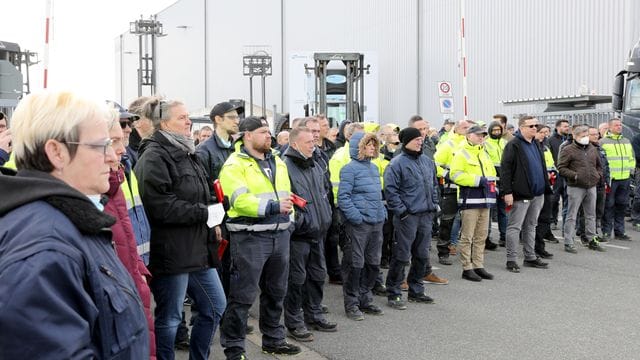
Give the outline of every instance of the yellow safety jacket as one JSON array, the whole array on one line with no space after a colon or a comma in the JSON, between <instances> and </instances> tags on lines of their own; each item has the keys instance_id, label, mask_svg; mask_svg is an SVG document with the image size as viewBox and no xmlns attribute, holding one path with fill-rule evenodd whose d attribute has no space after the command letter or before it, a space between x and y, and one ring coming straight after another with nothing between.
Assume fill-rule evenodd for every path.
<instances>
[{"instance_id":1,"label":"yellow safety jacket","mask_svg":"<svg viewBox=\"0 0 640 360\"><path fill-rule=\"evenodd\" d=\"M608 161L610 172L610 178L613 180L625 180L630 178L631 171L634 171L635 167L635 161L633 149L630 140L620 135L616 135L609 132L600 141L601 147L605 152Z\"/></svg>"},{"instance_id":2,"label":"yellow safety jacket","mask_svg":"<svg viewBox=\"0 0 640 360\"><path fill-rule=\"evenodd\" d=\"M465 136L454 132L451 132L448 139L444 142L439 142L434 155L434 160L436 167L437 176L440 178L450 178L450 165L455 153L466 140ZM445 188L456 188L457 186L451 181L445 181Z\"/></svg>"},{"instance_id":3,"label":"yellow safety jacket","mask_svg":"<svg viewBox=\"0 0 640 360\"><path fill-rule=\"evenodd\" d=\"M226 212L229 218L226 224L229 231L259 231L282 230L288 229L293 220L293 210L289 215L279 214L267 214L270 202L277 202L282 198L290 196L291 187L287 168L284 162L272 152L271 154L265 154L265 158L271 161L273 174L271 174L272 181L254 158L245 152L242 139L235 142L235 152L229 156L220 171L219 178L224 194L229 197L230 209Z\"/></svg>"},{"instance_id":4,"label":"yellow safety jacket","mask_svg":"<svg viewBox=\"0 0 640 360\"><path fill-rule=\"evenodd\" d=\"M343 167L351 160L349 150L349 142L345 140L345 145L342 147L337 149L334 154L329 161L330 180L332 185L334 203L337 207L337 199L338 189L340 181L340 172Z\"/></svg>"},{"instance_id":5,"label":"yellow safety jacket","mask_svg":"<svg viewBox=\"0 0 640 360\"><path fill-rule=\"evenodd\" d=\"M466 140L453 157L451 164L450 173L451 180L459 186L458 191L458 203L461 209L482 208L487 208L492 207L496 202L497 188L495 181L497 180L495 167L491 159L485 150L483 145L472 145ZM483 176L487 179L487 184L480 186L480 181Z\"/></svg>"}]
</instances>

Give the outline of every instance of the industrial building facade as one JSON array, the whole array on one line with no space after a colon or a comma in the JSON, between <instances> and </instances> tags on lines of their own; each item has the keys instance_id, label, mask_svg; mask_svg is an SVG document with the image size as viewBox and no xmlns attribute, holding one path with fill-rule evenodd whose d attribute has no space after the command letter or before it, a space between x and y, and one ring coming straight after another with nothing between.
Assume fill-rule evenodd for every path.
<instances>
[{"instance_id":1,"label":"industrial building facade","mask_svg":"<svg viewBox=\"0 0 640 360\"><path fill-rule=\"evenodd\" d=\"M464 117L461 12L464 11L464 45L466 60L467 118L488 121L493 113L517 114L543 111L537 106L505 106L500 101L584 93L610 95L615 74L624 67L628 52L640 38L640 2L632 0L609 1L605 0L461 0L324 0L181 0L156 15L166 35L157 39L155 63L158 94L182 100L192 112L203 112L218 102L230 99L249 99L249 78L243 75L243 56L257 50L264 50L272 56L272 75L266 78L266 106L271 110L299 117L310 97L307 86L310 76L304 67L315 52L357 52L365 54L364 62L371 65L371 73L365 76L365 120L404 124L411 115L420 114L436 125L442 122L443 116L458 119ZM116 38L117 96L125 105L137 96L138 38L127 32ZM444 110L438 83L448 82L450 101ZM260 82L254 80L254 104L261 104Z\"/></svg>"}]
</instances>

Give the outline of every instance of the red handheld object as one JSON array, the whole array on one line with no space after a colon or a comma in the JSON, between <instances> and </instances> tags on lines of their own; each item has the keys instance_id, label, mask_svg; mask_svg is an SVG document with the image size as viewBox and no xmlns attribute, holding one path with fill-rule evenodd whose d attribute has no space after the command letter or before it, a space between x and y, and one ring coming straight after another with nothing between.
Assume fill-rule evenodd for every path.
<instances>
[{"instance_id":1,"label":"red handheld object","mask_svg":"<svg viewBox=\"0 0 640 360\"><path fill-rule=\"evenodd\" d=\"M290 198L294 205L301 209L304 209L307 203L307 201L303 198L293 193L291 193Z\"/></svg>"},{"instance_id":2,"label":"red handheld object","mask_svg":"<svg viewBox=\"0 0 640 360\"><path fill-rule=\"evenodd\" d=\"M213 186L216 196L216 197L219 203L223 203L224 199L224 193L220 183L219 179L217 179L213 182Z\"/></svg>"},{"instance_id":3,"label":"red handheld object","mask_svg":"<svg viewBox=\"0 0 640 360\"><path fill-rule=\"evenodd\" d=\"M495 183L496 182L492 181L490 182L489 183L489 191L492 193L496 192Z\"/></svg>"},{"instance_id":4,"label":"red handheld object","mask_svg":"<svg viewBox=\"0 0 640 360\"><path fill-rule=\"evenodd\" d=\"M555 172L550 172L550 178L549 176L550 185L553 186L555 185L556 181L556 176Z\"/></svg>"}]
</instances>

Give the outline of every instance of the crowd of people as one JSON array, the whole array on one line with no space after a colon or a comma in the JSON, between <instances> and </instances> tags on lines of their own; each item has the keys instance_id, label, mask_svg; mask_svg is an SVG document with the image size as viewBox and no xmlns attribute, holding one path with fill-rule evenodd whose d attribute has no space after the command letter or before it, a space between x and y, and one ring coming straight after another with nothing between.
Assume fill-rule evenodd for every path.
<instances>
[{"instance_id":1,"label":"crowd of people","mask_svg":"<svg viewBox=\"0 0 640 360\"><path fill-rule=\"evenodd\" d=\"M391 310L407 310L407 302L433 304L424 283L446 285L449 281L433 273L430 251L435 241L438 262L449 267L458 256L463 280L478 282L495 279L484 263L484 252L506 247L505 268L512 273L521 272L517 254L522 243L523 267L546 269L554 255L546 250L545 242L563 242L566 253L578 254L575 237L589 250L605 252L601 244L612 239L630 241L624 225L636 169L635 155L640 153L640 136L624 138L621 120L614 118L596 128L559 119L553 130L533 116L522 116L512 125L499 113L489 123L467 120L447 121L439 131L417 114L405 126L344 121L334 129L325 115L293 119L290 128L273 135L265 118L243 117L244 108L223 101L210 109L211 124L194 135L186 104L161 97L138 97L126 109L115 102L97 103L67 91L26 95L9 120L0 112L0 188L3 195L0 216L0 358L73 358L174 359L176 347L188 349L191 359L208 359L217 328L226 359L245 359L245 336L255 330L248 324L249 310L259 296L259 325L264 353L294 355L302 349L286 340L314 341L313 331L336 332L340 328L324 316L329 310L323 303L325 281L342 286L345 317L355 321L385 314L373 296L385 296ZM631 211L632 228L640 231L640 201L634 201ZM191 318L185 318L184 305L191 305ZM562 241L553 234L562 225ZM497 222L497 234L491 235L492 221Z\"/></svg>"}]
</instances>

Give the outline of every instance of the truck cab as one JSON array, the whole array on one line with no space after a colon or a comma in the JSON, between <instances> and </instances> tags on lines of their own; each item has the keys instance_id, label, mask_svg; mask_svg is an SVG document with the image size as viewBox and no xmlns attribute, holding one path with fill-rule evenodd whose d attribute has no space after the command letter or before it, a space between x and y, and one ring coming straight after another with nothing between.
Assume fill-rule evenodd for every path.
<instances>
[{"instance_id":1,"label":"truck cab","mask_svg":"<svg viewBox=\"0 0 640 360\"><path fill-rule=\"evenodd\" d=\"M621 71L615 76L612 102L613 110L622 114L623 130L623 136L631 138L640 132L640 41L638 41L631 51L624 70Z\"/></svg>"}]
</instances>

